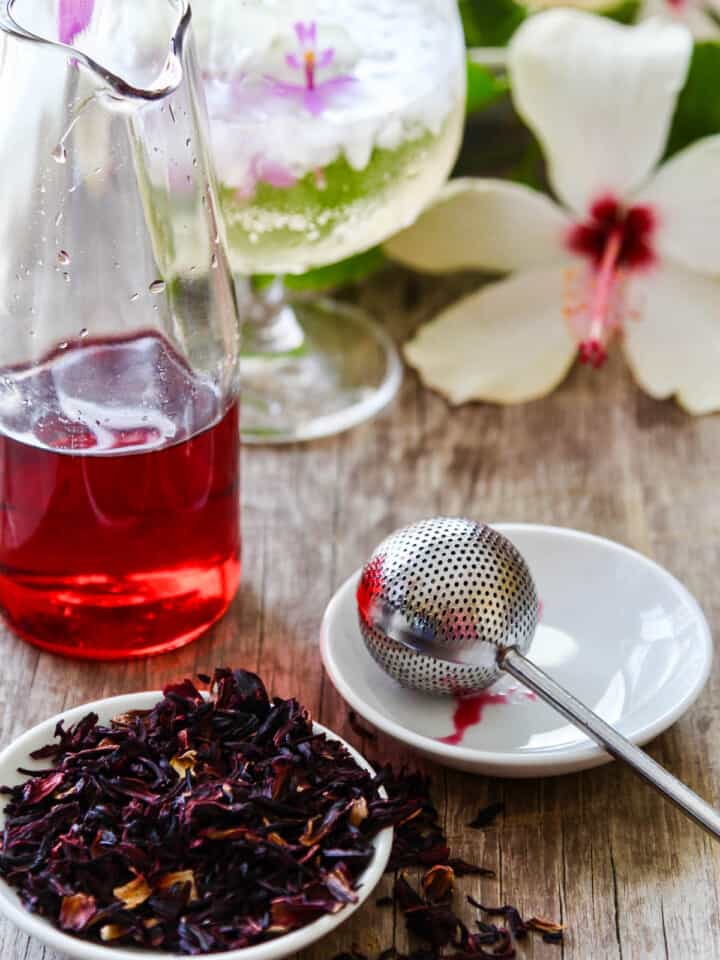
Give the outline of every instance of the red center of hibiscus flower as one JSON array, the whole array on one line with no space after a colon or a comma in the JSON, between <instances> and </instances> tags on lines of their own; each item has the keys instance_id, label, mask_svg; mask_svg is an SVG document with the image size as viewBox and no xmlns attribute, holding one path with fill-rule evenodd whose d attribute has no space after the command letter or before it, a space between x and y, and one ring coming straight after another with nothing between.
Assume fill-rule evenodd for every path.
<instances>
[{"instance_id":1,"label":"red center of hibiscus flower","mask_svg":"<svg viewBox=\"0 0 720 960\"><path fill-rule=\"evenodd\" d=\"M592 203L589 219L572 227L567 238L567 245L572 252L590 260L594 275L594 281L588 316L589 328L579 347L580 360L597 368L603 364L607 355L607 345L617 325L612 310L615 290L619 277L627 271L646 268L654 262L655 256L651 242L657 219L650 207L640 205L625 207L612 196L604 196Z\"/></svg>"}]
</instances>

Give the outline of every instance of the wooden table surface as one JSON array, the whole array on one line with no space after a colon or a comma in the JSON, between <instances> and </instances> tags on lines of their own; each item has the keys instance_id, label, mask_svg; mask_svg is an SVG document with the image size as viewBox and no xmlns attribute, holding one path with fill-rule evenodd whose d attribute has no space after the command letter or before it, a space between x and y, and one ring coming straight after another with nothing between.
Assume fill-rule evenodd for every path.
<instances>
[{"instance_id":1,"label":"wooden table surface","mask_svg":"<svg viewBox=\"0 0 720 960\"><path fill-rule=\"evenodd\" d=\"M663 563L696 594L714 629L720 628L720 599L715 595L720 529L717 458L720 447L720 417L691 420L670 403L659 404L639 393L617 352L600 374L579 367L552 397L528 406L504 409L475 404L454 411L408 374L400 398L374 422L335 439L296 447L246 449L243 454L244 564L242 587L229 615L209 635L176 654L128 664L95 664L56 659L3 632L0 678L0 727L3 743L55 712L98 697L158 687L163 681L227 663L259 671L272 693L300 696L316 717L365 750L369 758L409 762L432 772L433 791L455 853L496 870L497 879L462 880L462 889L488 902L514 902L523 912L550 916L569 925L563 948L533 940L520 950L520 957L594 960L720 958L719 856L710 840L617 764L565 777L520 781L480 778L424 764L383 737L376 745L362 743L348 725L346 709L323 674L318 647L318 623L332 592L386 533L405 523L437 513L464 514L478 519L540 522L577 527L624 542ZM687 715L649 747L652 754L706 798L720 803L720 669ZM392 271L375 278L357 295L402 337L477 280L469 276L439 281ZM406 943L403 921L374 906L374 898L337 933L297 960L328 960L354 943L366 953ZM3 923L0 927L0 957L4 960L59 960L57 955ZM502 799L506 813L485 833L464 827L481 805Z\"/></svg>"}]
</instances>

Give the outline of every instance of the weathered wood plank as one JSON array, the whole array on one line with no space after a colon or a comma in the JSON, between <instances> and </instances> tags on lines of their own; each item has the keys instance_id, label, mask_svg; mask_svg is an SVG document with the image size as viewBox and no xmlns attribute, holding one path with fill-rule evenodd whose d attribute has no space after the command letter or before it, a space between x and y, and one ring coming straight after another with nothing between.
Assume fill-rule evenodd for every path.
<instances>
[{"instance_id":1,"label":"weathered wood plank","mask_svg":"<svg viewBox=\"0 0 720 960\"><path fill-rule=\"evenodd\" d=\"M504 410L475 404L454 411L408 376L398 402L375 422L333 440L290 449L246 449L243 455L244 551L243 585L228 617L206 637L175 654L139 663L92 665L61 660L39 653L4 632L0 637L4 668L0 675L0 730L3 742L64 706L115 693L157 687L166 679L229 662L260 670L275 693L300 695L319 719L365 750L370 760L417 763L410 753L381 736L377 742L361 741L348 725L346 708L322 674L317 642L320 617L333 589L361 563L379 539L396 526L437 512L460 513L488 520L526 520L578 527L621 540L664 563L695 592L716 631L720 625L720 600L714 584L720 538L716 461L720 440L720 418L689 419L671 404L657 404L638 393L618 355L600 374L578 368L558 392L541 403ZM432 774L436 799L455 853L496 870L497 879L461 880L459 897L469 892L487 902L513 901L529 913L544 913L569 924L564 949L530 940L521 955L536 960L636 960L720 957L720 863L711 842L617 764L571 776L535 781L488 780L419 763ZM652 753L702 794L720 803L720 671L715 669L710 683L690 712L651 746ZM366 286L361 299L402 336L475 281L471 276L432 282L392 271ZM374 907L374 898L349 924L297 960L328 960L354 943L366 954L406 940L402 918ZM6 960L61 960L4 924L0 924L0 956ZM480 806L504 799L506 812L488 831L471 831L465 826Z\"/></svg>"}]
</instances>

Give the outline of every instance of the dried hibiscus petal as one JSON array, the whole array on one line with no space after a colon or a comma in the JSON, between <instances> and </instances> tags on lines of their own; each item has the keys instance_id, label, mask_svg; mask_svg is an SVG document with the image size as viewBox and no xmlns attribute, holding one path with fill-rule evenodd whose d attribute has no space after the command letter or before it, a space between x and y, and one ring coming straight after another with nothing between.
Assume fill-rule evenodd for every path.
<instances>
[{"instance_id":1,"label":"dried hibiscus petal","mask_svg":"<svg viewBox=\"0 0 720 960\"><path fill-rule=\"evenodd\" d=\"M63 781L65 775L61 770L50 774L44 777L35 777L27 783L24 792L24 798L26 802L31 805L37 804L52 794L60 785Z\"/></svg>"},{"instance_id":2,"label":"dried hibiscus petal","mask_svg":"<svg viewBox=\"0 0 720 960\"><path fill-rule=\"evenodd\" d=\"M497 817L504 812L504 804L501 802L497 802L480 809L476 817L467 825L471 828L476 829L482 829L493 824Z\"/></svg>"},{"instance_id":3,"label":"dried hibiscus petal","mask_svg":"<svg viewBox=\"0 0 720 960\"><path fill-rule=\"evenodd\" d=\"M562 942L565 926L544 918L533 916L526 921L526 925L530 929L541 933L545 942Z\"/></svg>"},{"instance_id":4,"label":"dried hibiscus petal","mask_svg":"<svg viewBox=\"0 0 720 960\"><path fill-rule=\"evenodd\" d=\"M188 895L189 902L197 901L199 899L195 881L193 870L183 870L166 874L156 880L154 885L156 890L163 892L171 889L176 886L181 887L187 886L189 892Z\"/></svg>"},{"instance_id":5,"label":"dried hibiscus petal","mask_svg":"<svg viewBox=\"0 0 720 960\"><path fill-rule=\"evenodd\" d=\"M454 889L455 875L454 871L450 866L444 865L436 865L426 872L422 878L421 884L424 895L430 901L436 902L451 898Z\"/></svg>"},{"instance_id":6,"label":"dried hibiscus petal","mask_svg":"<svg viewBox=\"0 0 720 960\"><path fill-rule=\"evenodd\" d=\"M143 875L138 875L135 879L123 885L113 889L113 894L118 900L122 901L126 909L133 910L146 901L152 895L152 890Z\"/></svg>"},{"instance_id":7,"label":"dried hibiscus petal","mask_svg":"<svg viewBox=\"0 0 720 960\"><path fill-rule=\"evenodd\" d=\"M73 895L62 897L59 915L59 924L63 929L78 932L84 930L97 912L96 902L93 896L78 893Z\"/></svg>"},{"instance_id":8,"label":"dried hibiscus petal","mask_svg":"<svg viewBox=\"0 0 720 960\"><path fill-rule=\"evenodd\" d=\"M181 778L185 776L188 771L192 773L197 762L197 750L188 750L170 759L170 765Z\"/></svg>"},{"instance_id":9,"label":"dried hibiscus petal","mask_svg":"<svg viewBox=\"0 0 720 960\"><path fill-rule=\"evenodd\" d=\"M104 942L111 942L122 938L127 935L129 929L117 924L106 924L100 928L100 939Z\"/></svg>"}]
</instances>

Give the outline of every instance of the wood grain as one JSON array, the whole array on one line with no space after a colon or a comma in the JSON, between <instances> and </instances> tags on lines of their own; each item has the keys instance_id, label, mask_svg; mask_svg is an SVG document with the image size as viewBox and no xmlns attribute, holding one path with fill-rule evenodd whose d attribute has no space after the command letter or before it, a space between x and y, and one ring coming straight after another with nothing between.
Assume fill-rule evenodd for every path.
<instances>
[{"instance_id":1,"label":"wood grain","mask_svg":"<svg viewBox=\"0 0 720 960\"><path fill-rule=\"evenodd\" d=\"M2 632L3 669L0 673L0 728L3 742L64 707L112 694L156 687L167 679L225 663L258 669L276 694L301 696L319 719L365 749L370 758L419 763L387 739L364 745L349 727L343 704L323 675L317 644L319 621L332 591L394 526L443 511L492 520L549 522L607 535L649 554L679 576L697 596L715 629L720 625L720 597L715 590L720 524L717 490L720 417L691 420L669 403L656 403L638 392L617 352L600 374L578 368L552 397L530 406L502 409L475 404L454 411L408 374L399 400L375 422L326 442L279 449L246 449L243 454L244 583L228 616L206 637L173 655L127 664L91 664L55 659ZM422 763L431 773L436 800L457 854L495 868L498 879L464 880L462 889L491 901L517 903L523 911L560 918L569 925L563 948L532 940L520 955L535 960L634 960L720 957L720 859L709 840L616 764L554 780L506 781L478 778ZM650 746L652 754L706 797L720 804L720 673L717 669L693 710ZM401 337L478 281L470 276L433 282L390 270L365 287L359 297ZM403 923L391 910L375 908L374 899L333 937L302 954L297 960L327 960L354 944L369 954L393 943L405 947ZM60 960L3 922L0 926L1 960ZM493 827L481 833L465 828L478 807L500 798L507 810Z\"/></svg>"}]
</instances>

